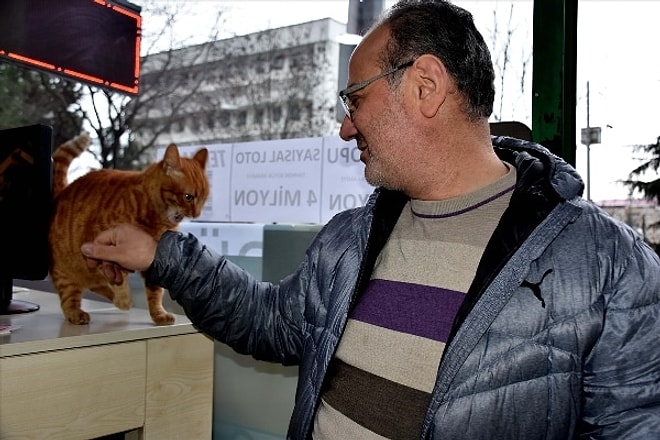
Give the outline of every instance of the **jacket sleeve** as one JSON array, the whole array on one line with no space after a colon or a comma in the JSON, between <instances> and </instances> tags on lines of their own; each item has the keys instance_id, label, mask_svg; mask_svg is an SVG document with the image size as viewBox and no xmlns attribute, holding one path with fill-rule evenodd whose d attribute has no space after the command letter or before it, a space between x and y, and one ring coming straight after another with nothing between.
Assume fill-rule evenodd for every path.
<instances>
[{"instance_id":1,"label":"jacket sleeve","mask_svg":"<svg viewBox=\"0 0 660 440\"><path fill-rule=\"evenodd\" d=\"M658 438L660 431L660 265L658 256L637 236L631 245L622 245L629 248L629 257L619 266L618 273L612 274L613 282L612 292L604 297L602 306L605 310L601 336L586 360L584 368L584 385L583 438L602 439L624 439L628 440Z\"/></svg>"},{"instance_id":2,"label":"jacket sleeve","mask_svg":"<svg viewBox=\"0 0 660 440\"><path fill-rule=\"evenodd\" d=\"M239 353L250 354L257 359L278 362L288 365L297 364L303 337L303 280L310 278L297 275L288 283L286 291L280 292L280 286L256 280L249 273L199 242L193 235L176 232L166 232L160 239L154 261L146 274L147 282L160 285L167 289L171 297L180 304L193 324L209 336L230 346ZM303 262L297 273L304 273L307 265Z\"/></svg>"}]
</instances>

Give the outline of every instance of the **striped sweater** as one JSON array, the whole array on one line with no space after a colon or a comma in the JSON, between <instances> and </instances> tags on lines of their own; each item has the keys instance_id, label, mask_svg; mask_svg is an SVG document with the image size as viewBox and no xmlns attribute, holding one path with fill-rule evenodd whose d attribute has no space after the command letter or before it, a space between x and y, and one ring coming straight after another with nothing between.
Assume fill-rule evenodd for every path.
<instances>
[{"instance_id":1,"label":"striped sweater","mask_svg":"<svg viewBox=\"0 0 660 440\"><path fill-rule=\"evenodd\" d=\"M422 423L434 384L439 364L454 318L469 287L484 249L503 212L508 205L516 178L515 168L509 165L509 173L491 185L461 197L440 201L426 201L412 200L404 209L388 242L379 256L370 283L351 315L331 365L315 422L313 435L315 439L357 438L362 439L406 439L419 437Z\"/></svg>"}]
</instances>

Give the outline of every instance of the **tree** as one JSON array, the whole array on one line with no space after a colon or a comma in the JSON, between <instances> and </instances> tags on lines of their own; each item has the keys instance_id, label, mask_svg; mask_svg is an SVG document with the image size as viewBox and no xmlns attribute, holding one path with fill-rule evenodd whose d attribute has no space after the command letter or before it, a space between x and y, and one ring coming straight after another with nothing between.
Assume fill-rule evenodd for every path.
<instances>
[{"instance_id":1,"label":"tree","mask_svg":"<svg viewBox=\"0 0 660 440\"><path fill-rule=\"evenodd\" d=\"M646 199L660 202L660 177L650 181L636 180L633 178L644 176L646 172L651 171L657 172L660 167L660 135L654 143L646 145L634 145L633 150L637 152L643 152L646 157L651 157L643 161L642 164L630 172L630 178L623 182L631 191L637 190L641 192Z\"/></svg>"},{"instance_id":2,"label":"tree","mask_svg":"<svg viewBox=\"0 0 660 440\"><path fill-rule=\"evenodd\" d=\"M521 19L520 15L525 13L527 5L519 5L512 1L504 18L498 6L492 11L492 28L489 32L490 47L496 78L496 94L492 118L497 121L516 119L516 114L523 115L520 122L530 125L531 118L530 113L527 109L529 100L527 95L528 83L531 79L527 73L532 61L532 47L530 43L529 29L524 26L529 21L530 17ZM509 108L510 116L505 116L505 105ZM523 106L522 112L518 107ZM521 6L523 10L515 8Z\"/></svg>"},{"instance_id":3,"label":"tree","mask_svg":"<svg viewBox=\"0 0 660 440\"><path fill-rule=\"evenodd\" d=\"M0 63L0 128L8 128L35 124L39 123L52 126L55 146L81 133L83 114L75 108L83 90L79 84L50 74L28 69L12 63Z\"/></svg>"},{"instance_id":4,"label":"tree","mask_svg":"<svg viewBox=\"0 0 660 440\"><path fill-rule=\"evenodd\" d=\"M92 150L104 168L140 169L153 160L155 147L161 147L172 141L179 143L230 142L329 135L336 132L336 79L326 73L334 55L333 46L314 41L309 29L290 27L270 30L232 39L229 48L217 39L224 10L208 8L215 16L215 22L196 44L190 44L190 37L182 37L180 23L189 15L190 7L185 1L167 2L153 0L143 3L142 60L140 92L135 97L92 86L82 86L85 96L75 110L84 117L86 128L94 133L98 143ZM499 85L499 103L493 115L494 120L502 120L504 96L515 107L516 96L525 94L526 69L532 52L522 49L522 71L512 69L512 59L520 58L512 43L518 32L513 20L514 4L509 8L506 38L503 44L495 10L492 43ZM517 75L519 93L515 92L516 83L503 78ZM295 46L297 53L291 54L290 49Z\"/></svg>"},{"instance_id":5,"label":"tree","mask_svg":"<svg viewBox=\"0 0 660 440\"><path fill-rule=\"evenodd\" d=\"M152 131L160 137L156 145L163 146L173 140L179 144L224 143L289 138L324 136L336 133L337 44L322 36L343 31L343 26L331 20L319 21L263 31L225 39L211 41L172 52L168 51L151 55L145 59L145 64L156 66L171 64L172 69L151 68L142 75L145 93L153 93L151 89L172 91L157 97L159 103L151 106L154 110L143 108L139 115L140 123L154 123ZM177 111L177 117L170 129L157 131L159 120L170 113L171 94L190 96Z\"/></svg>"},{"instance_id":6,"label":"tree","mask_svg":"<svg viewBox=\"0 0 660 440\"><path fill-rule=\"evenodd\" d=\"M144 4L142 12L143 17L142 42L143 46L142 71L148 74L140 86L140 92L135 96L130 96L114 91L88 85L84 86L85 98L78 103L77 110L81 112L86 123L96 136L101 149L95 153L103 168L140 169L152 160L153 147L160 134L168 131L181 117L181 111L203 83L203 78L211 72L199 72L199 77L192 82L187 74L176 76L177 71L183 72L208 54L204 49L197 51L192 58L183 59L176 56L187 43L186 38L179 38L174 30L178 18L183 16L189 6L182 2L164 2L151 1ZM208 40L216 39L222 11L217 10L215 25L209 28ZM136 118L138 114L159 115L151 120ZM161 50L163 43L170 45L166 50ZM176 77L175 81L162 81L166 78ZM158 56L150 55L158 51Z\"/></svg>"}]
</instances>

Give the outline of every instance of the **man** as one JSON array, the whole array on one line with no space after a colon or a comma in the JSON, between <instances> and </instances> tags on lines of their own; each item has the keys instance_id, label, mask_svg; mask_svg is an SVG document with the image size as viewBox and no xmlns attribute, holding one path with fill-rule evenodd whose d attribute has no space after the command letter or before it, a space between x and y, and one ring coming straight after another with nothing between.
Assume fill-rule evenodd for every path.
<instances>
[{"instance_id":1,"label":"man","mask_svg":"<svg viewBox=\"0 0 660 440\"><path fill-rule=\"evenodd\" d=\"M468 12L443 1L403 1L389 9L354 51L349 64L349 87L339 94L347 113L339 135L357 141L368 182L378 187L365 206L339 214L327 224L312 243L298 269L277 285L259 282L224 258L208 250L192 236L168 232L156 243L137 228L125 225L106 231L82 248L92 267L101 263L109 278L122 279L117 265L130 270L146 270L149 281L165 286L195 324L208 335L258 359L299 365L299 382L288 437L294 439L440 438L445 439L566 439L570 438L649 439L660 434L660 357L655 353L660 337L660 260L637 234L579 197L584 186L574 169L539 145L508 138L490 138L488 120L493 104L493 68L488 50Z\"/></svg>"}]
</instances>

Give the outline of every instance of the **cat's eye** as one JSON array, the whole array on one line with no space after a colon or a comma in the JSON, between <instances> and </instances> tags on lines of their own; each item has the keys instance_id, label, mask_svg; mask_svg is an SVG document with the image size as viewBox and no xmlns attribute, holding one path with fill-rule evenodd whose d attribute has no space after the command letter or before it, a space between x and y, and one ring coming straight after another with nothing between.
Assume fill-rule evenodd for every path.
<instances>
[{"instance_id":1,"label":"cat's eye","mask_svg":"<svg viewBox=\"0 0 660 440\"><path fill-rule=\"evenodd\" d=\"M194 200L194 196L190 194L186 193L185 192L184 197L185 201L188 202L192 202Z\"/></svg>"}]
</instances>

